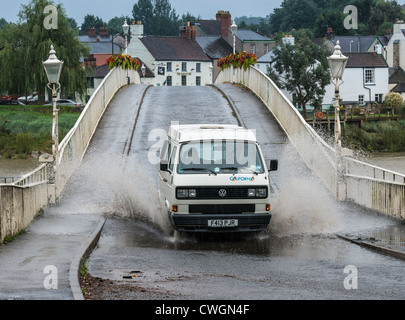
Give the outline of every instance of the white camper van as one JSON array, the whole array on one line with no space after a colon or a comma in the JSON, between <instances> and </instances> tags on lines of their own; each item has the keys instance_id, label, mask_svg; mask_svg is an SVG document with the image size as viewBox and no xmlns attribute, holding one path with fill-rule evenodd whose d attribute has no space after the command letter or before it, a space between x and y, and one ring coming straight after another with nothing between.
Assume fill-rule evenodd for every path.
<instances>
[{"instance_id":1,"label":"white camper van","mask_svg":"<svg viewBox=\"0 0 405 320\"><path fill-rule=\"evenodd\" d=\"M168 134L161 151L159 177L159 197L167 211L173 228L178 231L194 232L257 231L266 229L271 219L269 195L270 191L269 176L268 171L277 170L278 160L269 161L266 166L261 149L253 132L237 125L171 125Z\"/></svg>"}]
</instances>

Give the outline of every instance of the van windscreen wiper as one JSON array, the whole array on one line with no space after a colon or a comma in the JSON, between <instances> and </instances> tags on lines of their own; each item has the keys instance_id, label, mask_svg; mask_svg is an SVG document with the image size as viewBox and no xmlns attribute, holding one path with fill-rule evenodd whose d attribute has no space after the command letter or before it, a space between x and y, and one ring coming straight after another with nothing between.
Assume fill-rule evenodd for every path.
<instances>
[{"instance_id":1,"label":"van windscreen wiper","mask_svg":"<svg viewBox=\"0 0 405 320\"><path fill-rule=\"evenodd\" d=\"M184 171L188 170L192 171L196 171L205 170L209 171L214 174L216 175L218 174L214 171L208 168L207 168L191 167L189 168L181 168L180 170Z\"/></svg>"},{"instance_id":2,"label":"van windscreen wiper","mask_svg":"<svg viewBox=\"0 0 405 320\"><path fill-rule=\"evenodd\" d=\"M235 170L244 169L248 170L256 175L257 175L259 174L255 171L247 167L221 167L221 171L222 169L231 170Z\"/></svg>"}]
</instances>

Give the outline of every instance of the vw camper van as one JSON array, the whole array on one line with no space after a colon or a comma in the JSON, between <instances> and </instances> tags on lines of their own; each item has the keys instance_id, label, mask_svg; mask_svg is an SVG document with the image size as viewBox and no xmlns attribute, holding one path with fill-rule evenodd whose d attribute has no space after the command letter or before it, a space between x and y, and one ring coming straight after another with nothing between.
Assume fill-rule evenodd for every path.
<instances>
[{"instance_id":1,"label":"vw camper van","mask_svg":"<svg viewBox=\"0 0 405 320\"><path fill-rule=\"evenodd\" d=\"M160 153L160 163L158 184L160 201L166 210L173 228L178 231L193 232L227 232L258 231L266 229L271 220L270 205L270 194L269 171L277 170L278 160L272 160L266 163L253 131L244 128L236 125L203 125L171 125Z\"/></svg>"}]
</instances>

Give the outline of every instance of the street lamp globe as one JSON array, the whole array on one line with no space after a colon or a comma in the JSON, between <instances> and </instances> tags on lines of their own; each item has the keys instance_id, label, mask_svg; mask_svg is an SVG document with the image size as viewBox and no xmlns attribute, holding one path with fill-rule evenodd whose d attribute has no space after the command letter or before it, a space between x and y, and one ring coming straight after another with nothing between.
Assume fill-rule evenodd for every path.
<instances>
[{"instance_id":1,"label":"street lamp globe","mask_svg":"<svg viewBox=\"0 0 405 320\"><path fill-rule=\"evenodd\" d=\"M237 53L236 52L236 47L235 49L236 42L237 28L238 26L236 25L234 19L233 22L229 29L230 29L231 32L233 37L233 54Z\"/></svg>"},{"instance_id":2,"label":"street lamp globe","mask_svg":"<svg viewBox=\"0 0 405 320\"><path fill-rule=\"evenodd\" d=\"M344 70L346 66L348 59L348 57L344 56L341 51L341 48L339 44L339 40L337 40L337 42L334 48L334 51L332 55L327 58L330 71L332 79L342 79Z\"/></svg>"},{"instance_id":3,"label":"street lamp globe","mask_svg":"<svg viewBox=\"0 0 405 320\"><path fill-rule=\"evenodd\" d=\"M59 60L56 56L55 51L53 45L51 45L51 48L49 57L43 64L48 80L48 86L51 84L55 84L59 85L59 81L62 68L64 62Z\"/></svg>"},{"instance_id":4,"label":"street lamp globe","mask_svg":"<svg viewBox=\"0 0 405 320\"><path fill-rule=\"evenodd\" d=\"M122 25L124 35L127 36L129 32L129 25L127 24L127 20L125 20L123 27Z\"/></svg>"},{"instance_id":5,"label":"street lamp globe","mask_svg":"<svg viewBox=\"0 0 405 320\"><path fill-rule=\"evenodd\" d=\"M235 20L233 20L233 22L231 26L230 27L231 31L233 35L236 35L237 29L238 26L235 24Z\"/></svg>"}]
</instances>

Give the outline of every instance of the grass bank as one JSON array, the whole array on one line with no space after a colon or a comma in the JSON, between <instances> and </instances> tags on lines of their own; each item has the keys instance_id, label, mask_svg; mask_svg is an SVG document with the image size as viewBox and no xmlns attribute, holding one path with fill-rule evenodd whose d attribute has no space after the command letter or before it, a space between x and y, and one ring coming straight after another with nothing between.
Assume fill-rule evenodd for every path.
<instances>
[{"instance_id":1,"label":"grass bank","mask_svg":"<svg viewBox=\"0 0 405 320\"><path fill-rule=\"evenodd\" d=\"M358 124L350 123L346 123L345 129L343 131L343 144L352 149L360 149L369 152L405 152L405 120L401 120L399 121L372 121L364 122L360 128Z\"/></svg>"},{"instance_id":2,"label":"grass bank","mask_svg":"<svg viewBox=\"0 0 405 320\"><path fill-rule=\"evenodd\" d=\"M6 158L27 158L34 150L40 153L52 153L52 139L51 135L52 125L52 106L0 106L0 156ZM73 107L61 107L58 115L59 135L60 142L74 125L80 115L80 109Z\"/></svg>"}]
</instances>

